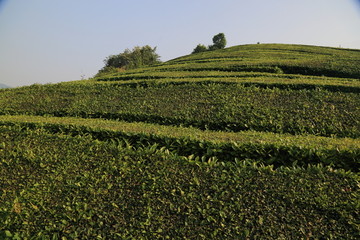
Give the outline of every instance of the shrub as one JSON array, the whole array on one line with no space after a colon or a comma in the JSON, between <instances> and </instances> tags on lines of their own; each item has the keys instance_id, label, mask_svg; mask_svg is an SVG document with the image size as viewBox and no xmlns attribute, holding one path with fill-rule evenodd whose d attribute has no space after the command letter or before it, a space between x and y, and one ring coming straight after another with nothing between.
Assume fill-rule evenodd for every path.
<instances>
[{"instance_id":1,"label":"shrub","mask_svg":"<svg viewBox=\"0 0 360 240\"><path fill-rule=\"evenodd\" d=\"M160 57L156 52L156 47L153 48L148 45L141 47L137 46L133 48L133 50L126 49L124 52L117 55L111 55L107 57L104 61L105 65L98 73L96 77L103 75L104 73L115 72L114 69L133 69L146 66L152 65L161 62Z\"/></svg>"},{"instance_id":2,"label":"shrub","mask_svg":"<svg viewBox=\"0 0 360 240\"><path fill-rule=\"evenodd\" d=\"M196 48L193 50L192 54L203 52L207 51L208 50L206 46L202 44L198 44Z\"/></svg>"},{"instance_id":3,"label":"shrub","mask_svg":"<svg viewBox=\"0 0 360 240\"><path fill-rule=\"evenodd\" d=\"M216 35L215 35L212 40L213 40L213 45L211 45L207 48L206 46L202 44L198 44L196 48L193 50L192 54L198 53L200 52L204 52L210 50L210 51L220 49L226 48L225 47L227 43L224 33L220 33Z\"/></svg>"}]
</instances>

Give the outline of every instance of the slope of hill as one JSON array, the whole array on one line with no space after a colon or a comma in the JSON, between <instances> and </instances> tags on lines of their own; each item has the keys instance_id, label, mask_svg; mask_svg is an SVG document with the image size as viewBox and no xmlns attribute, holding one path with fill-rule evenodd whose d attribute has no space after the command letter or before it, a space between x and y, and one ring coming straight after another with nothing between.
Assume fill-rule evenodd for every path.
<instances>
[{"instance_id":1,"label":"slope of hill","mask_svg":"<svg viewBox=\"0 0 360 240\"><path fill-rule=\"evenodd\" d=\"M159 65L127 71L90 80L0 90L0 162L0 237L79 238L123 238L162 239L166 238L235 239L357 239L359 234L360 100L360 51L310 46L272 44L239 46L181 57Z\"/></svg>"},{"instance_id":2,"label":"slope of hill","mask_svg":"<svg viewBox=\"0 0 360 240\"><path fill-rule=\"evenodd\" d=\"M261 44L257 45L244 45L232 47L221 50L215 52L211 51L181 57L167 62L156 67L149 67L150 71L146 70L145 76L154 71L168 72L191 71L207 71L236 72L263 72L274 73L297 74L316 76L342 77L360 78L359 56L360 50L319 47L315 46L289 45L279 44ZM138 72L143 73L143 69L126 72L119 75L124 77L130 73Z\"/></svg>"}]
</instances>

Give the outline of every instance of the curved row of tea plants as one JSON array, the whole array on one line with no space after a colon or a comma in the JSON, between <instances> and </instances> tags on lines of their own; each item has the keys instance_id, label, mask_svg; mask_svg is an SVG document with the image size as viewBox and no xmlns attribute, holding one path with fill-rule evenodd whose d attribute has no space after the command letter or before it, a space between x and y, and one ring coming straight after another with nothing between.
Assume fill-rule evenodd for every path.
<instances>
[{"instance_id":1,"label":"curved row of tea plants","mask_svg":"<svg viewBox=\"0 0 360 240\"><path fill-rule=\"evenodd\" d=\"M187 82L183 84L151 84L145 85L135 84L131 85L115 83L110 84L94 83L84 84L76 83L70 84L40 85L8 90L1 90L0 101L0 112L4 114L18 114L68 116L74 116L88 118L99 118L116 119L128 121L140 121L170 125L177 125L192 126L204 129L234 131L250 130L297 134L314 134L323 136L360 137L360 102L359 93L328 91L320 88L299 90L272 88L265 88L225 82Z\"/></svg>"},{"instance_id":2,"label":"curved row of tea plants","mask_svg":"<svg viewBox=\"0 0 360 240\"><path fill-rule=\"evenodd\" d=\"M273 68L280 69L283 73L294 74L341 77L352 78L360 78L360 50L332 48L313 46L290 45L280 44L262 44L258 45L245 45L232 47L213 52L207 52L190 55L169 61L166 65L177 68L176 64L182 64L184 69L197 68L196 62L202 68L208 68L217 67L221 69L233 71L235 70L248 67L250 71L256 71L257 68L269 69L269 72L273 72ZM254 66L254 70L250 69Z\"/></svg>"},{"instance_id":3,"label":"curved row of tea plants","mask_svg":"<svg viewBox=\"0 0 360 240\"><path fill-rule=\"evenodd\" d=\"M260 162L266 165L283 166L306 166L310 164L321 164L358 172L360 165L360 141L355 139L338 139L310 136L296 136L279 134L251 132L233 133L223 133L178 127L161 127L157 125L96 120L81 120L73 118L49 118L21 116L15 117L0 117L0 125L17 125L33 129L43 129L50 133L62 133L74 136L91 136L98 140L132 144L135 148L156 144L159 149L164 148L176 154L201 159L215 158L220 160L233 162L239 159L247 159Z\"/></svg>"},{"instance_id":4,"label":"curved row of tea plants","mask_svg":"<svg viewBox=\"0 0 360 240\"><path fill-rule=\"evenodd\" d=\"M166 149L179 156L191 156L195 159L205 159L214 158L229 162L246 159L259 162L266 165L283 166L306 166L310 164L320 164L358 172L360 167L360 140L348 138L331 138L312 136L297 136L259 132L240 132L240 133L204 131L189 128L179 127L160 126L152 124L134 123L91 119L91 120L71 118L17 116L0 116L0 125L9 126L15 125L33 129L39 129L54 134L61 133L76 136L88 136L103 141L126 143L135 148L139 148L156 144L158 149Z\"/></svg>"},{"instance_id":5,"label":"curved row of tea plants","mask_svg":"<svg viewBox=\"0 0 360 240\"><path fill-rule=\"evenodd\" d=\"M342 78L334 78L297 75L250 72L229 72L225 73L218 71L200 71L195 73L187 71L171 72L149 72L125 72L121 75L117 74L113 76L109 76L95 79L97 81L126 81L126 85L134 85L136 84L144 86L159 84L180 84L192 82L210 82L217 83L221 82L228 83L239 83L245 85L250 85L261 86L265 88L277 87L283 89L294 89L298 90L303 89L310 89L323 88L330 91L343 92L349 92L360 93L360 81L356 79Z\"/></svg>"},{"instance_id":6,"label":"curved row of tea plants","mask_svg":"<svg viewBox=\"0 0 360 240\"><path fill-rule=\"evenodd\" d=\"M306 168L279 168L275 170L257 164L240 161L233 163L218 162L210 159L205 163L174 155L165 150L156 150L153 146L135 150L130 146L95 140L89 136L72 137L64 134L50 134L40 129L25 129L19 125L12 126L0 126L0 139L7 139L0 146L0 237L4 239L100 239L210 239L273 239L280 238L303 239L307 238L344 239L358 239L360 230L358 225L359 209L359 177L353 173L317 166L310 166Z\"/></svg>"}]
</instances>

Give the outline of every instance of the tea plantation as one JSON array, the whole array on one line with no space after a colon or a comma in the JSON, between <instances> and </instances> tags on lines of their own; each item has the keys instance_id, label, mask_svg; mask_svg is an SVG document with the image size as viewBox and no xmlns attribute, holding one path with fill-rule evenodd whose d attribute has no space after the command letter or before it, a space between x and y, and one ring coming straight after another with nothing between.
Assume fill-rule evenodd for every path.
<instances>
[{"instance_id":1,"label":"tea plantation","mask_svg":"<svg viewBox=\"0 0 360 240\"><path fill-rule=\"evenodd\" d=\"M0 239L360 239L360 198L359 189L360 149L360 50L281 44L258 44L238 46L180 57L161 64L101 76L94 79L0 90Z\"/></svg>"}]
</instances>

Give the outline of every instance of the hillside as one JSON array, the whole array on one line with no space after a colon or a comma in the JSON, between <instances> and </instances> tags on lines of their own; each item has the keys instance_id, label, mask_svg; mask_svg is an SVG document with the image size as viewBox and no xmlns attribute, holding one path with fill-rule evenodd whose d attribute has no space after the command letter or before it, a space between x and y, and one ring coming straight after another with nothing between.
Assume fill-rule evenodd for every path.
<instances>
[{"instance_id":1,"label":"hillside","mask_svg":"<svg viewBox=\"0 0 360 240\"><path fill-rule=\"evenodd\" d=\"M65 238L150 239L179 238L198 239L358 239L359 232L360 102L360 50L281 44L259 44L238 46L180 57L161 64L99 77L94 79L0 90L0 183L0 237L23 237L34 236L57 239Z\"/></svg>"}]
</instances>

